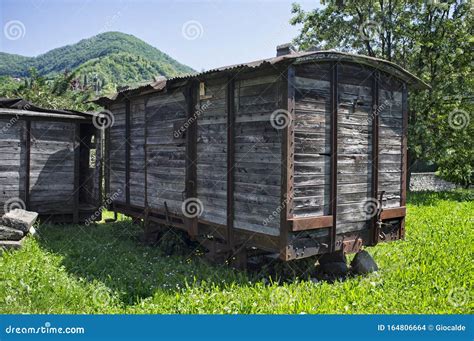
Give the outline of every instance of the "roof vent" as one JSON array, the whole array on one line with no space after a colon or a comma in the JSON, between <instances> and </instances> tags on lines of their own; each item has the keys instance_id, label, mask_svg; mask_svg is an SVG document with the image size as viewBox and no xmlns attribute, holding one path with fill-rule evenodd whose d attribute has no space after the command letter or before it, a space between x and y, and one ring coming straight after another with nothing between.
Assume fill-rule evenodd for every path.
<instances>
[{"instance_id":1,"label":"roof vent","mask_svg":"<svg viewBox=\"0 0 474 341\"><path fill-rule=\"evenodd\" d=\"M277 57L280 56L291 54L295 53L296 51L295 47L290 43L285 43L287 44L278 45L277 48Z\"/></svg>"}]
</instances>

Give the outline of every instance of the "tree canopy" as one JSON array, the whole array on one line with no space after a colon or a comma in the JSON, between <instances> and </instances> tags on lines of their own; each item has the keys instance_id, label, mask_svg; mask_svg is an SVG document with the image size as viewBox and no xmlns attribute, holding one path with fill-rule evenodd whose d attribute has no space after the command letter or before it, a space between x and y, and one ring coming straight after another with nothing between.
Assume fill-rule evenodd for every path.
<instances>
[{"instance_id":1,"label":"tree canopy","mask_svg":"<svg viewBox=\"0 0 474 341\"><path fill-rule=\"evenodd\" d=\"M469 1L457 1L453 0L437 1L368 0L362 1L341 0L323 2L323 7L304 12L299 4L293 4L291 24L301 25L301 30L294 42L302 49L319 48L364 54L385 59L397 63L418 76L431 86L430 91L411 91L409 100L410 104L409 131L409 158L412 165L417 159L436 163L441 175L447 179L463 185L472 184L474 164L473 128L472 115L474 92L472 69L474 36L473 32L474 24L473 20L474 8Z\"/></svg>"}]
</instances>

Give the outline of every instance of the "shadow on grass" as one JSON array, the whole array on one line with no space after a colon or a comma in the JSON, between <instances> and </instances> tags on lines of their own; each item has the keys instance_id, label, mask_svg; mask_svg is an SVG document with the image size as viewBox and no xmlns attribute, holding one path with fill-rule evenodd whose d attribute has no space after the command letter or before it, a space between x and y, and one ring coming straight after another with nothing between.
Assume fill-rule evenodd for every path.
<instances>
[{"instance_id":1,"label":"shadow on grass","mask_svg":"<svg viewBox=\"0 0 474 341\"><path fill-rule=\"evenodd\" d=\"M147 246L140 242L142 228L128 220L88 227L79 225L44 225L39 228L39 244L45 250L63 257L62 264L70 274L85 279L90 282L99 281L103 283L119 296L124 305L133 305L141 299L152 296L158 291L171 293L178 292L185 287L206 283L207 286L223 288L229 285L237 285L248 286L250 281L255 282L272 276L276 282L275 269L281 271L281 264L276 265L269 263L251 272L237 271L225 265L212 265L204 258L202 250L195 245L189 246L176 231L170 230L161 240L158 246Z\"/></svg>"},{"instance_id":2,"label":"shadow on grass","mask_svg":"<svg viewBox=\"0 0 474 341\"><path fill-rule=\"evenodd\" d=\"M86 227L77 225L44 225L39 228L39 242L42 248L63 257L62 264L69 273L90 281L99 281L118 294L124 305L132 305L142 298L150 297L157 291L171 292L180 290L187 285L203 282L212 283L218 286L224 286L228 283L241 284L248 283L249 279L245 273L234 271L224 266L211 266L205 262L202 255L197 250L190 247L180 247L181 253L168 256L162 247L156 247L146 246L141 243L139 238L142 232L141 227L133 224L129 221L122 221L113 223ZM172 239L180 238L171 231L172 236L166 236Z\"/></svg>"},{"instance_id":3,"label":"shadow on grass","mask_svg":"<svg viewBox=\"0 0 474 341\"><path fill-rule=\"evenodd\" d=\"M407 192L407 200L408 204L419 206L430 206L435 205L438 201L442 201L442 200L459 202L470 201L474 201L474 191L467 189L458 189L458 190L439 192L428 191L420 192Z\"/></svg>"},{"instance_id":4,"label":"shadow on grass","mask_svg":"<svg viewBox=\"0 0 474 341\"><path fill-rule=\"evenodd\" d=\"M164 241L158 247L146 246L139 241L143 229L129 220L87 227L78 225L44 225L39 228L39 243L43 249L62 257L62 264L70 274L83 278L90 282L99 281L103 283L119 296L124 305L132 305L141 299L152 296L157 292L178 292L184 287L204 283L209 287L223 288L231 285L248 286L250 281L254 282L269 277L277 278L276 272L283 272L288 265L273 264L267 260L253 272L236 271L224 265L211 265L205 260L200 250L186 244L175 231L169 231ZM441 200L460 201L473 200L473 191L458 191L438 193L430 192L408 194L408 202L413 205L424 206L432 205ZM291 263L290 267L308 268L309 264ZM170 247L174 254L169 257Z\"/></svg>"}]
</instances>

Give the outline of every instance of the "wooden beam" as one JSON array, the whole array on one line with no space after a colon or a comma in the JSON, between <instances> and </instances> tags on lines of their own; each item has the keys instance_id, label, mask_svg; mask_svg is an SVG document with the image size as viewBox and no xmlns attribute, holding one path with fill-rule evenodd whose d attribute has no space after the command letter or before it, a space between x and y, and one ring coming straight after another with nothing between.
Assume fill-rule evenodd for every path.
<instances>
[{"instance_id":1,"label":"wooden beam","mask_svg":"<svg viewBox=\"0 0 474 341\"><path fill-rule=\"evenodd\" d=\"M131 146L131 115L130 100L126 98L125 103L126 107L125 118L125 140L126 138L125 146L125 195L127 204L130 204L130 168Z\"/></svg>"},{"instance_id":2,"label":"wooden beam","mask_svg":"<svg viewBox=\"0 0 474 341\"><path fill-rule=\"evenodd\" d=\"M292 231L296 232L297 231L303 231L316 229L320 228L333 227L333 216L329 215L327 216L307 217L295 218L291 219L292 225Z\"/></svg>"},{"instance_id":3,"label":"wooden beam","mask_svg":"<svg viewBox=\"0 0 474 341\"><path fill-rule=\"evenodd\" d=\"M74 174L73 207L73 223L76 224L79 222L79 207L80 185L80 156L81 146L80 123L75 124L73 144L74 149L73 154L74 152Z\"/></svg>"},{"instance_id":4,"label":"wooden beam","mask_svg":"<svg viewBox=\"0 0 474 341\"><path fill-rule=\"evenodd\" d=\"M377 200L379 199L378 194L378 164L379 142L379 75L378 71L374 71L372 75L372 144L371 167L372 174L371 183L371 197ZM375 214L371 219L372 239L372 244L375 245L378 243L379 235L377 224L377 217ZM381 201L378 205L382 205Z\"/></svg>"},{"instance_id":5,"label":"wooden beam","mask_svg":"<svg viewBox=\"0 0 474 341\"><path fill-rule=\"evenodd\" d=\"M332 227L330 233L330 252L336 252L337 220L337 166L338 150L337 146L338 108L338 66L337 62L332 62L331 79L330 87L331 99L331 166L330 164L331 175L330 210L333 221L332 222Z\"/></svg>"},{"instance_id":6,"label":"wooden beam","mask_svg":"<svg viewBox=\"0 0 474 341\"><path fill-rule=\"evenodd\" d=\"M285 204L286 210L286 215L287 219L291 219L293 216L294 176L294 164L295 142L295 131L294 127L295 109L295 70L293 66L290 66L288 70L287 99L287 108L289 116L288 118L287 137L287 143L286 145L287 151L286 155L287 159L286 163L287 167L287 177L285 195L286 200Z\"/></svg>"},{"instance_id":7,"label":"wooden beam","mask_svg":"<svg viewBox=\"0 0 474 341\"><path fill-rule=\"evenodd\" d=\"M187 113L187 119L190 124L189 125L186 132L186 174L185 176L186 182L185 186L186 198L197 198L197 124L196 107L199 102L199 80L191 80L186 91ZM185 223L188 233L191 238L195 238L198 234L198 217L186 218Z\"/></svg>"},{"instance_id":8,"label":"wooden beam","mask_svg":"<svg viewBox=\"0 0 474 341\"><path fill-rule=\"evenodd\" d=\"M401 186L401 192L400 205L405 207L406 203L407 181L407 146L408 124L408 93L406 84L404 82L402 92L402 152L402 163Z\"/></svg>"},{"instance_id":9,"label":"wooden beam","mask_svg":"<svg viewBox=\"0 0 474 341\"><path fill-rule=\"evenodd\" d=\"M148 144L148 125L147 114L147 110L146 108L148 103L148 99L145 99L144 122L144 146L143 144L144 152L144 205L146 210L148 207L148 157L147 153L148 149L147 142Z\"/></svg>"},{"instance_id":10,"label":"wooden beam","mask_svg":"<svg viewBox=\"0 0 474 341\"><path fill-rule=\"evenodd\" d=\"M104 169L105 183L105 195L108 199L110 195L110 166L111 168L110 161L110 154L111 146L110 131L113 127L109 127L109 128L105 130L105 159L104 163L105 171ZM108 106L104 109L109 110L110 110ZM109 210L110 206L111 205L106 205L109 207L107 207Z\"/></svg>"},{"instance_id":11,"label":"wooden beam","mask_svg":"<svg viewBox=\"0 0 474 341\"><path fill-rule=\"evenodd\" d=\"M282 70L281 74L279 90L279 108L283 110L287 110L289 120L287 126L282 129L281 160L281 186L280 201L283 208L280 213L280 258L287 261L288 255L288 235L291 228L288 218L292 216L292 188L293 176L294 138L293 120L291 119L294 115L294 83L295 71L293 66L289 66L287 70Z\"/></svg>"},{"instance_id":12,"label":"wooden beam","mask_svg":"<svg viewBox=\"0 0 474 341\"><path fill-rule=\"evenodd\" d=\"M227 221L226 219L227 227L227 243L232 250L234 246L233 240L234 218L234 178L235 156L235 80L231 77L229 77L227 85L226 99L227 109Z\"/></svg>"},{"instance_id":13,"label":"wooden beam","mask_svg":"<svg viewBox=\"0 0 474 341\"><path fill-rule=\"evenodd\" d=\"M25 162L25 168L24 191L24 201L27 211L30 207L30 176L31 170L30 172L31 164L31 121L26 119L25 124Z\"/></svg>"},{"instance_id":14,"label":"wooden beam","mask_svg":"<svg viewBox=\"0 0 474 341\"><path fill-rule=\"evenodd\" d=\"M384 220L397 218L401 218L406 216L406 208L404 205L403 207L391 208L387 208L382 211L381 215L381 219Z\"/></svg>"},{"instance_id":15,"label":"wooden beam","mask_svg":"<svg viewBox=\"0 0 474 341\"><path fill-rule=\"evenodd\" d=\"M408 118L409 114L408 101L408 91L406 83L403 83L402 96L402 160L401 185L400 205L405 207L406 203L407 188L408 166L408 159L407 161L408 154L407 147L408 125ZM399 237L403 239L405 235L405 217L401 221Z\"/></svg>"},{"instance_id":16,"label":"wooden beam","mask_svg":"<svg viewBox=\"0 0 474 341\"><path fill-rule=\"evenodd\" d=\"M98 207L102 205L103 186L104 158L104 131L100 129L94 129L95 142L96 154L96 160L95 169L99 172L97 182L98 180L97 194L98 196L96 204Z\"/></svg>"}]
</instances>

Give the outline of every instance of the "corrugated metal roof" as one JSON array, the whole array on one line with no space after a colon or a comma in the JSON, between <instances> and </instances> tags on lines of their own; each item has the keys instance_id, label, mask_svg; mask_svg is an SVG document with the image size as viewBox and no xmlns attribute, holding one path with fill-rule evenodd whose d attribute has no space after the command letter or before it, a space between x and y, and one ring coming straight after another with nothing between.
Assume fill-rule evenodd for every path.
<instances>
[{"instance_id":1,"label":"corrugated metal roof","mask_svg":"<svg viewBox=\"0 0 474 341\"><path fill-rule=\"evenodd\" d=\"M89 120L95 115L92 113L86 113L72 110L60 109L50 109L39 107L32 103L21 98L0 98L0 115L14 115L35 117L42 117L68 119L85 119Z\"/></svg>"},{"instance_id":2,"label":"corrugated metal roof","mask_svg":"<svg viewBox=\"0 0 474 341\"><path fill-rule=\"evenodd\" d=\"M132 88L128 88L118 92L111 96L106 96L95 99L94 102L102 105L116 100L123 96L128 96L134 93L150 90L160 91L166 88L166 85L171 82L179 81L196 78L215 73L234 71L245 69L253 69L269 65L277 64L286 60L290 60L294 63L301 63L308 62L312 60L319 61L351 61L371 66L396 75L418 88L429 88L429 86L420 79L406 70L394 63L378 58L335 51L305 51L254 61L248 63L236 64L212 69L199 73L175 77L168 79L163 79Z\"/></svg>"}]
</instances>

